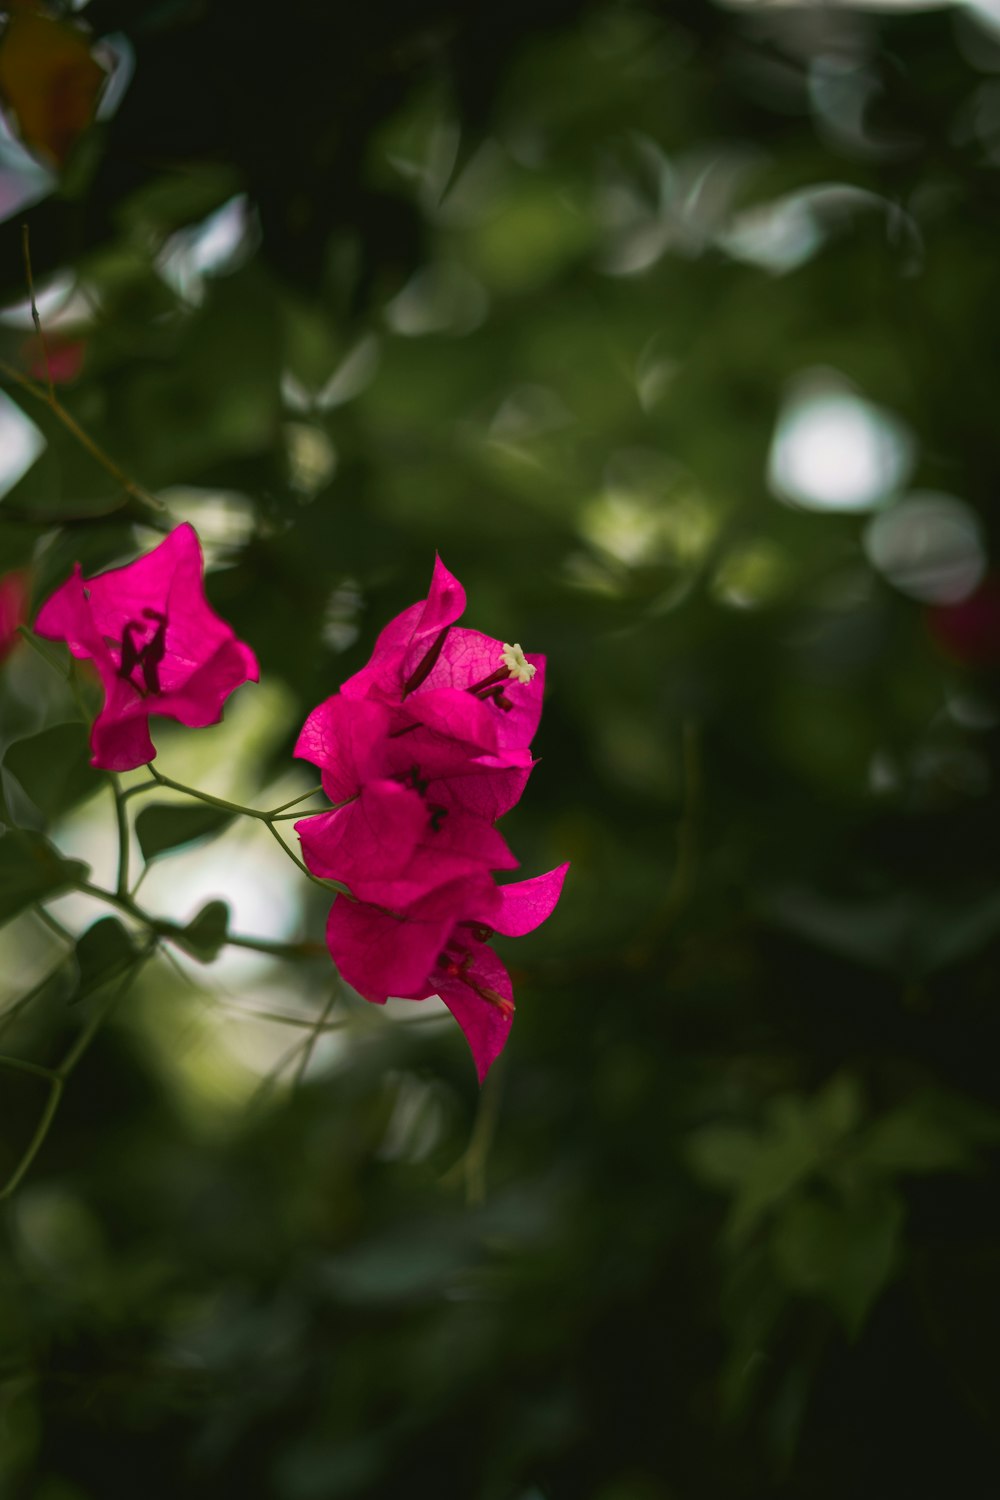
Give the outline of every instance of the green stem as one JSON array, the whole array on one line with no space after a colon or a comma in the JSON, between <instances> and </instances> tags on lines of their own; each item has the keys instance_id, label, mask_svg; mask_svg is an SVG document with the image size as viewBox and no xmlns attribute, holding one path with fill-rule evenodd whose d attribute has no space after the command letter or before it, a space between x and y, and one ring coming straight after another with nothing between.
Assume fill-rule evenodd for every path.
<instances>
[{"instance_id":1,"label":"green stem","mask_svg":"<svg viewBox=\"0 0 1000 1500\"><path fill-rule=\"evenodd\" d=\"M4 1031L17 1016L42 993L45 989L63 970L66 961L64 957L59 963L38 981L23 995L5 1010L0 1017L0 1034Z\"/></svg>"},{"instance_id":2,"label":"green stem","mask_svg":"<svg viewBox=\"0 0 1000 1500\"><path fill-rule=\"evenodd\" d=\"M278 819L281 815L292 816L297 816L300 814L287 814L285 810L294 807L311 797L322 792L324 788L320 785L312 788L263 815L270 820Z\"/></svg>"},{"instance_id":3,"label":"green stem","mask_svg":"<svg viewBox=\"0 0 1000 1500\"><path fill-rule=\"evenodd\" d=\"M40 905L36 905L31 911L52 934L71 947L75 947L76 938L65 926Z\"/></svg>"},{"instance_id":4,"label":"green stem","mask_svg":"<svg viewBox=\"0 0 1000 1500\"><path fill-rule=\"evenodd\" d=\"M349 889L340 882L324 879L315 875L284 841L274 826L274 822L281 819L286 809L321 791L322 787L314 788L270 811L248 807L200 790L179 782L160 771L150 762L147 767L154 779L154 783L143 783L141 787L130 789L130 793L147 789L154 784L158 784L238 816L248 816L264 824L275 839L282 850L308 879L322 888L352 898Z\"/></svg>"},{"instance_id":5,"label":"green stem","mask_svg":"<svg viewBox=\"0 0 1000 1500\"><path fill-rule=\"evenodd\" d=\"M266 825L269 831L285 854L291 859L305 876L313 883L328 891L332 891L339 894L350 894L347 888L339 882L324 879L313 874L302 860L284 841L270 820L266 820Z\"/></svg>"},{"instance_id":6,"label":"green stem","mask_svg":"<svg viewBox=\"0 0 1000 1500\"><path fill-rule=\"evenodd\" d=\"M46 1104L35 1131L17 1165L0 1191L0 1201L7 1199L13 1195L32 1165L48 1134L60 1104L64 1086L62 1078L54 1074L49 1080L49 1089Z\"/></svg>"},{"instance_id":7,"label":"green stem","mask_svg":"<svg viewBox=\"0 0 1000 1500\"><path fill-rule=\"evenodd\" d=\"M43 1078L50 1086L45 1106L34 1133L17 1165L0 1191L0 1201L11 1197L25 1177L47 1137L60 1104L66 1081L75 1068L113 1007L135 980L155 950L156 942L154 938L125 974L106 1004L94 1013L56 1069L49 1069L14 1058L2 1057L0 1063Z\"/></svg>"},{"instance_id":8,"label":"green stem","mask_svg":"<svg viewBox=\"0 0 1000 1500\"><path fill-rule=\"evenodd\" d=\"M130 834L125 797L121 786L120 777L112 772L111 783L114 797L118 840L118 870L116 890L119 896L126 896L128 892L129 876L129 856Z\"/></svg>"},{"instance_id":9,"label":"green stem","mask_svg":"<svg viewBox=\"0 0 1000 1500\"><path fill-rule=\"evenodd\" d=\"M297 1090L301 1085L310 1062L318 1039L326 1027L330 1014L339 997L339 989L334 989L331 993L322 1012L318 1018L304 1044L302 1056L296 1068L292 1083L293 1091Z\"/></svg>"},{"instance_id":10,"label":"green stem","mask_svg":"<svg viewBox=\"0 0 1000 1500\"><path fill-rule=\"evenodd\" d=\"M147 767L156 783L236 815L244 815L266 821L267 817L265 813L191 787L165 775L151 761Z\"/></svg>"},{"instance_id":11,"label":"green stem","mask_svg":"<svg viewBox=\"0 0 1000 1500\"><path fill-rule=\"evenodd\" d=\"M56 1080L58 1076L57 1072L47 1067L6 1054L0 1054L0 1066L16 1071L23 1072L33 1076L40 1077L50 1082Z\"/></svg>"},{"instance_id":12,"label":"green stem","mask_svg":"<svg viewBox=\"0 0 1000 1500\"><path fill-rule=\"evenodd\" d=\"M156 935L184 947L185 943L185 929L171 920L158 918L147 912L128 896L109 891L86 881L79 881L74 888L116 907L126 913ZM226 933L225 944L272 955L277 957L298 958L324 954L326 950L325 945L311 942L285 943L230 933Z\"/></svg>"}]
</instances>

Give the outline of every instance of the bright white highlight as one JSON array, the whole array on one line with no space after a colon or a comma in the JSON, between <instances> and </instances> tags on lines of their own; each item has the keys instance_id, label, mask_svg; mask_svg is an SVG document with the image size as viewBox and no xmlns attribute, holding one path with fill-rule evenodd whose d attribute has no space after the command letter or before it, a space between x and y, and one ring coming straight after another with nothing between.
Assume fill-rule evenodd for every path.
<instances>
[{"instance_id":1,"label":"bright white highlight","mask_svg":"<svg viewBox=\"0 0 1000 1500\"><path fill-rule=\"evenodd\" d=\"M790 394L779 417L768 463L768 483L782 501L812 509L853 512L875 509L901 487L912 470L915 446L909 430L893 415L855 395L847 384L831 373L819 372L800 381Z\"/></svg>"},{"instance_id":2,"label":"bright white highlight","mask_svg":"<svg viewBox=\"0 0 1000 1500\"><path fill-rule=\"evenodd\" d=\"M19 481L46 448L46 440L39 429L8 396L0 392L0 496L6 495Z\"/></svg>"}]
</instances>

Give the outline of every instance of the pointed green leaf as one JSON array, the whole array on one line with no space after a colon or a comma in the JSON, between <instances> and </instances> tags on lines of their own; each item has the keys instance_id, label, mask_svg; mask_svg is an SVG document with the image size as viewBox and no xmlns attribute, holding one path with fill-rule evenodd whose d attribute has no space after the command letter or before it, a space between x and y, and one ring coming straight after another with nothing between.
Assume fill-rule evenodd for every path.
<instances>
[{"instance_id":1,"label":"pointed green leaf","mask_svg":"<svg viewBox=\"0 0 1000 1500\"><path fill-rule=\"evenodd\" d=\"M3 761L5 768L14 776L48 823L106 784L103 774L91 767L87 726L78 722L60 724L15 742L6 749Z\"/></svg>"},{"instance_id":2,"label":"pointed green leaf","mask_svg":"<svg viewBox=\"0 0 1000 1500\"><path fill-rule=\"evenodd\" d=\"M177 942L199 962L208 963L214 960L225 943L230 913L227 903L221 900L212 900L205 905L183 931L177 935Z\"/></svg>"},{"instance_id":3,"label":"pointed green leaf","mask_svg":"<svg viewBox=\"0 0 1000 1500\"><path fill-rule=\"evenodd\" d=\"M80 1000L110 980L119 976L135 961L136 949L130 933L116 917L110 916L100 919L85 931L76 944L76 956L79 968L79 982L75 999Z\"/></svg>"},{"instance_id":4,"label":"pointed green leaf","mask_svg":"<svg viewBox=\"0 0 1000 1500\"><path fill-rule=\"evenodd\" d=\"M39 834L10 828L0 838L0 924L38 901L76 884L89 874L88 867L80 861L65 859L48 840Z\"/></svg>"},{"instance_id":5,"label":"pointed green leaf","mask_svg":"<svg viewBox=\"0 0 1000 1500\"><path fill-rule=\"evenodd\" d=\"M191 806L174 803L157 803L145 807L136 818L136 832L144 858L149 860L198 839L210 836L220 831L232 821L232 814L206 804Z\"/></svg>"}]
</instances>

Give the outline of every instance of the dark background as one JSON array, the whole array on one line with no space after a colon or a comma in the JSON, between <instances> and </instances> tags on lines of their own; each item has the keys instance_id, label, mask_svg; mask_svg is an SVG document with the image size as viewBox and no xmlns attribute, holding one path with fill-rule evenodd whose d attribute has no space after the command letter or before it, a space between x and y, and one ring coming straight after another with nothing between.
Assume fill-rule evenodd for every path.
<instances>
[{"instance_id":1,"label":"dark background","mask_svg":"<svg viewBox=\"0 0 1000 1500\"><path fill-rule=\"evenodd\" d=\"M384 620L425 591L436 548L468 588L468 623L548 655L550 684L533 782L503 827L529 874L572 860L563 904L537 935L503 946L519 999L512 1039L482 1096L459 1031L338 997L334 1030L306 1052L332 983L326 960L149 967L82 1060L31 1173L0 1211L0 1494L13 1500L454 1496L458 1500L683 1500L995 1493L1000 1220L996 1198L1000 591L991 574L997 525L996 346L1000 35L979 10L684 4L245 3L93 0L80 15L96 39L125 35L136 69L116 111L74 140L55 191L0 225L0 285L8 303L24 301L23 220L40 290L68 271L45 319L51 347L82 345L83 369L57 393L88 433L207 539L212 601L261 656L263 684L234 698L221 728L192 734L153 725L164 771L264 807L296 792L290 749L305 713L365 660ZM156 542L140 509L28 393L3 382L48 446L0 502L0 569L27 568L37 604L80 558L91 572ZM185 872L208 868L244 927L319 938L324 902L253 828L228 856L232 831L156 862L160 909L183 920L197 909ZM66 770L73 730L4 762L8 815L98 868L114 835L104 776ZM59 953L57 940L27 911L0 931L6 1053L47 1063L61 1055L97 1002L72 962L11 1020L10 1009ZM1 739L9 746L72 720L72 700L23 644L0 670ZM13 1170L45 1100L34 1079L0 1071L0 1172ZM37 357L25 313L0 329L0 357L22 371ZM52 908L78 934L107 912L74 898ZM57 790L32 797L32 763Z\"/></svg>"}]
</instances>

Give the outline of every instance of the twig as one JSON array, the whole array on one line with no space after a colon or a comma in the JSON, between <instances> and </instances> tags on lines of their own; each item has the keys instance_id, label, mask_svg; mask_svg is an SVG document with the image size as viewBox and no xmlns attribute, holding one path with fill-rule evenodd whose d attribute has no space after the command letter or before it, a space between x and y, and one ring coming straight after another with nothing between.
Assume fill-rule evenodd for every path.
<instances>
[{"instance_id":1,"label":"twig","mask_svg":"<svg viewBox=\"0 0 1000 1500\"><path fill-rule=\"evenodd\" d=\"M132 498L158 515L162 514L166 508L162 502L133 481L109 455L85 431L54 394L44 388L5 361L0 360L0 376L26 392L50 410L56 418L90 455Z\"/></svg>"},{"instance_id":2,"label":"twig","mask_svg":"<svg viewBox=\"0 0 1000 1500\"><path fill-rule=\"evenodd\" d=\"M48 396L50 404L56 401L48 348L42 328L36 302L30 248L30 227L26 221L22 226L22 248L32 319L41 348L46 375Z\"/></svg>"},{"instance_id":3,"label":"twig","mask_svg":"<svg viewBox=\"0 0 1000 1500\"><path fill-rule=\"evenodd\" d=\"M318 1039L326 1027L330 1014L339 997L339 989L335 988L331 993L322 1011L305 1042L302 1056L295 1072L292 1083L293 1091L297 1090L301 1085L310 1062Z\"/></svg>"}]
</instances>

